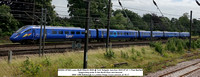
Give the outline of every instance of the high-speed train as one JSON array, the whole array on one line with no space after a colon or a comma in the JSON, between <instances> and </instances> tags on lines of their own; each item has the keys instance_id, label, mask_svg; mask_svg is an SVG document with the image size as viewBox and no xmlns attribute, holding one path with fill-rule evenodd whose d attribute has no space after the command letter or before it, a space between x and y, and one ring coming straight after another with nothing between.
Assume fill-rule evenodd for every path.
<instances>
[{"instance_id":1,"label":"high-speed train","mask_svg":"<svg viewBox=\"0 0 200 77\"><path fill-rule=\"evenodd\" d=\"M85 29L81 28L69 27L51 26L46 26L46 41L83 41L85 37ZM13 43L17 42L23 44L35 43L39 41L40 37L40 26L38 25L26 25L28 26L24 26L18 30L14 33L12 35L10 38L10 39ZM110 36L109 34L110 40L122 40L131 41L137 39L143 39L150 38L151 36L151 31L145 31L127 30L117 30L111 29L110 32ZM190 36L190 33L188 32L176 32L158 31L153 31L152 36L154 38L170 38L175 37L186 38ZM107 36L107 29L89 29L89 40L96 40L105 41Z\"/></svg>"}]
</instances>

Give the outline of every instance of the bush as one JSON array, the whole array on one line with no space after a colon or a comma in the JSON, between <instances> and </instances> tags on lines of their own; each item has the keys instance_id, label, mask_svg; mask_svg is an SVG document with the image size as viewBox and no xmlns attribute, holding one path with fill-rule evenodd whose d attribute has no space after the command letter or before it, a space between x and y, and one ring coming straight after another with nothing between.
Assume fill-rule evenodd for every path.
<instances>
[{"instance_id":1,"label":"bush","mask_svg":"<svg viewBox=\"0 0 200 77\"><path fill-rule=\"evenodd\" d=\"M115 56L114 51L113 53L112 49L108 49L110 50L106 51L106 53L104 53L104 56L107 58L114 58Z\"/></svg>"},{"instance_id":2,"label":"bush","mask_svg":"<svg viewBox=\"0 0 200 77\"><path fill-rule=\"evenodd\" d=\"M141 53L139 52L137 52L137 56L141 56Z\"/></svg>"},{"instance_id":3,"label":"bush","mask_svg":"<svg viewBox=\"0 0 200 77\"><path fill-rule=\"evenodd\" d=\"M177 52L180 53L184 53L184 52L183 48L184 49L183 45L182 40L177 40L177 46L176 44L177 48Z\"/></svg>"},{"instance_id":4,"label":"bush","mask_svg":"<svg viewBox=\"0 0 200 77\"><path fill-rule=\"evenodd\" d=\"M45 56L45 60L43 62L42 60L42 65L45 66L51 66L51 64L50 59Z\"/></svg>"},{"instance_id":5,"label":"bush","mask_svg":"<svg viewBox=\"0 0 200 77\"><path fill-rule=\"evenodd\" d=\"M136 51L133 47L131 50L131 54L132 52L134 54Z\"/></svg>"},{"instance_id":6,"label":"bush","mask_svg":"<svg viewBox=\"0 0 200 77\"><path fill-rule=\"evenodd\" d=\"M121 51L121 57L127 59L129 58L129 56L127 52L125 52Z\"/></svg>"},{"instance_id":7,"label":"bush","mask_svg":"<svg viewBox=\"0 0 200 77\"><path fill-rule=\"evenodd\" d=\"M176 51L176 47L175 44L174 39L169 39L167 43L166 44L166 49L172 52L175 52Z\"/></svg>"},{"instance_id":8,"label":"bush","mask_svg":"<svg viewBox=\"0 0 200 77\"><path fill-rule=\"evenodd\" d=\"M131 59L135 61L136 59L137 61L137 56L133 55L132 54Z\"/></svg>"},{"instance_id":9,"label":"bush","mask_svg":"<svg viewBox=\"0 0 200 77\"><path fill-rule=\"evenodd\" d=\"M150 45L151 47L155 47L155 51L162 55L163 53L163 47L161 42L151 42Z\"/></svg>"},{"instance_id":10,"label":"bush","mask_svg":"<svg viewBox=\"0 0 200 77\"><path fill-rule=\"evenodd\" d=\"M200 48L200 39L197 39L196 44L197 44L197 48Z\"/></svg>"},{"instance_id":11,"label":"bush","mask_svg":"<svg viewBox=\"0 0 200 77\"><path fill-rule=\"evenodd\" d=\"M155 42L150 42L149 46L150 44L150 47L155 47Z\"/></svg>"},{"instance_id":12,"label":"bush","mask_svg":"<svg viewBox=\"0 0 200 77\"><path fill-rule=\"evenodd\" d=\"M191 48L196 49L197 48L197 44L196 41L192 40L191 43Z\"/></svg>"},{"instance_id":13,"label":"bush","mask_svg":"<svg viewBox=\"0 0 200 77\"><path fill-rule=\"evenodd\" d=\"M171 40L170 38L166 44L166 48L168 51L180 53L184 53L184 49L187 49L188 48L187 44L188 46L188 41L186 40L179 39L175 38L171 38Z\"/></svg>"},{"instance_id":14,"label":"bush","mask_svg":"<svg viewBox=\"0 0 200 77\"><path fill-rule=\"evenodd\" d=\"M143 47L141 50L143 54L146 54L146 51Z\"/></svg>"},{"instance_id":15,"label":"bush","mask_svg":"<svg viewBox=\"0 0 200 77\"><path fill-rule=\"evenodd\" d=\"M162 55L163 53L163 47L161 42L157 42L153 43L154 48L155 46L155 51L156 51Z\"/></svg>"},{"instance_id":16,"label":"bush","mask_svg":"<svg viewBox=\"0 0 200 77\"><path fill-rule=\"evenodd\" d=\"M25 74L29 76L33 76L38 74L40 70L41 65L39 65L32 63L29 59L28 57L23 63L21 66L21 69L20 70Z\"/></svg>"}]
</instances>

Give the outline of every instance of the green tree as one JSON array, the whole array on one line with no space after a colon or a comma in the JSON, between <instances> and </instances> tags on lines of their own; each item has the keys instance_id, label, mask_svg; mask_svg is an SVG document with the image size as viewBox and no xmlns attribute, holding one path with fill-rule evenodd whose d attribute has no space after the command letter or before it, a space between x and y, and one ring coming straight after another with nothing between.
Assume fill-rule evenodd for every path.
<instances>
[{"instance_id":1,"label":"green tree","mask_svg":"<svg viewBox=\"0 0 200 77\"><path fill-rule=\"evenodd\" d=\"M82 0L66 0L68 1L68 5L69 9L68 11L70 16L71 16L70 20L71 24L72 24L79 27L84 27L86 11L85 6L86 8L86 3ZM97 19L101 21L99 22L106 23L107 11L107 7L108 1L106 0L91 0L91 4L90 11L91 17L90 15L91 19L91 23L94 23L95 19Z\"/></svg>"},{"instance_id":2,"label":"green tree","mask_svg":"<svg viewBox=\"0 0 200 77\"><path fill-rule=\"evenodd\" d=\"M188 13L184 13L183 16L182 15L179 19L180 25L181 23L180 30L183 31L189 31L189 27L190 21L188 18L189 14L188 16Z\"/></svg>"},{"instance_id":3,"label":"green tree","mask_svg":"<svg viewBox=\"0 0 200 77\"><path fill-rule=\"evenodd\" d=\"M147 24L143 21L142 17L140 16L136 13L127 9L123 10L117 9L119 10L117 10L112 14L115 15L119 13L122 13L124 17L129 18L130 20L131 21L127 23L127 25L126 29L141 29L145 30L147 28ZM126 17L126 13L127 15L129 17ZM128 19L126 20L129 21ZM130 24L131 23L133 24Z\"/></svg>"},{"instance_id":4,"label":"green tree","mask_svg":"<svg viewBox=\"0 0 200 77\"><path fill-rule=\"evenodd\" d=\"M115 14L111 19L112 23L111 21L111 27L109 28L114 29L125 29L127 25L127 21L128 23L127 18L124 17L122 13L118 12L120 13Z\"/></svg>"},{"instance_id":5,"label":"green tree","mask_svg":"<svg viewBox=\"0 0 200 77\"><path fill-rule=\"evenodd\" d=\"M38 10L35 11L39 10L40 13L41 11L42 6L43 8L47 8L47 21L48 23L47 24L55 25L55 24L59 22L55 20L58 18L56 17L60 17L57 15L56 16L56 11L55 13L54 8L56 7L51 4L52 2L52 0L35 0L36 4L35 2L36 6L34 7ZM41 14L37 14L38 17L41 17ZM40 19L37 19L37 21L40 21ZM40 24L39 22L38 24Z\"/></svg>"},{"instance_id":6,"label":"green tree","mask_svg":"<svg viewBox=\"0 0 200 77\"><path fill-rule=\"evenodd\" d=\"M19 25L19 22L15 19L14 18L12 14L9 12L11 11L9 7L10 6L5 5L1 5L3 6L0 6L0 27L1 25L0 30L0 36L11 35L14 30L18 29Z\"/></svg>"}]
</instances>

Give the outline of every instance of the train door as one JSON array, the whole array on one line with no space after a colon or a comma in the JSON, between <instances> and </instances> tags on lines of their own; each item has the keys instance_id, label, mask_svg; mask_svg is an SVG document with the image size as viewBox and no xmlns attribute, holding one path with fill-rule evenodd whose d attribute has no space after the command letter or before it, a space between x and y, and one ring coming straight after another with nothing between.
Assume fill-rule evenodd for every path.
<instances>
[{"instance_id":1,"label":"train door","mask_svg":"<svg viewBox=\"0 0 200 77\"><path fill-rule=\"evenodd\" d=\"M36 40L34 39L36 39L35 33L35 29L32 29L32 39Z\"/></svg>"},{"instance_id":2,"label":"train door","mask_svg":"<svg viewBox=\"0 0 200 77\"><path fill-rule=\"evenodd\" d=\"M135 38L137 38L138 33L136 31L135 34Z\"/></svg>"},{"instance_id":3,"label":"train door","mask_svg":"<svg viewBox=\"0 0 200 77\"><path fill-rule=\"evenodd\" d=\"M101 30L101 38L103 38L104 34L103 30L102 32Z\"/></svg>"}]
</instances>

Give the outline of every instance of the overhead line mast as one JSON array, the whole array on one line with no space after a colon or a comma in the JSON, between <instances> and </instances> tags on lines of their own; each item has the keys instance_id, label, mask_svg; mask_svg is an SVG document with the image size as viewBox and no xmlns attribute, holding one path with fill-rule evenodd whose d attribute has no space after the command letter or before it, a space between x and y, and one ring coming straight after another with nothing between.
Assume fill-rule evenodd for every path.
<instances>
[{"instance_id":1,"label":"overhead line mast","mask_svg":"<svg viewBox=\"0 0 200 77\"><path fill-rule=\"evenodd\" d=\"M111 11L111 0L109 0L108 9L107 24L107 32L106 45L106 53L108 50L109 45L108 47L109 41L109 35L110 27L110 23Z\"/></svg>"}]
</instances>

